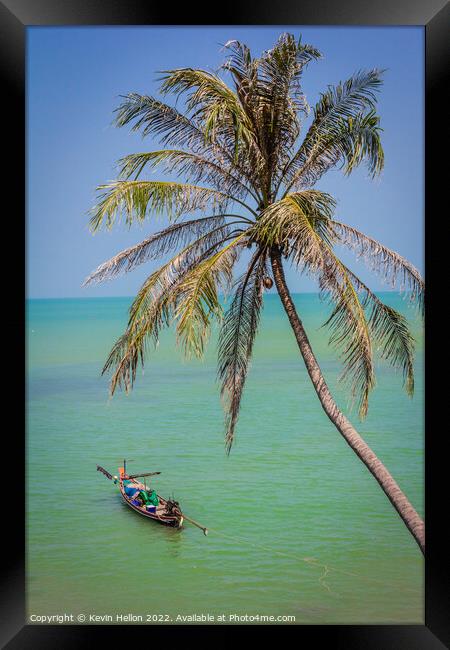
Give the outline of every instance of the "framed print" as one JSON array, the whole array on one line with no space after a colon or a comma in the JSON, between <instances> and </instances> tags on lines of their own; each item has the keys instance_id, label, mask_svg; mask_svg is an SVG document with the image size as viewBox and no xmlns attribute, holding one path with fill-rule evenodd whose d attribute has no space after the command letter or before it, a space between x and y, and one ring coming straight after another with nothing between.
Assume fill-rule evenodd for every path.
<instances>
[{"instance_id":1,"label":"framed print","mask_svg":"<svg viewBox=\"0 0 450 650\"><path fill-rule=\"evenodd\" d=\"M2 640L6 648L69 648L92 642L174 639L211 634L248 636L270 625L271 632L345 648L444 648L449 641L444 572L446 537L441 527L445 468L429 418L443 409L429 360L441 337L429 315L437 293L437 215L442 214L443 86L448 40L448 6L439 0L420 7L411 2L381 3L369 9L353 2L226 8L219 24L184 10L176 18L162 7L149 9L146 3L10 2L0 4L5 129L11 142L5 150L7 196L13 200L5 222L16 227L13 241L25 241L23 276L18 261L9 266L25 293L16 290L11 328L18 345L6 344L17 379L16 395L22 396L17 350L25 341L24 435L5 427L4 465L8 551L5 555Z\"/></svg>"}]
</instances>

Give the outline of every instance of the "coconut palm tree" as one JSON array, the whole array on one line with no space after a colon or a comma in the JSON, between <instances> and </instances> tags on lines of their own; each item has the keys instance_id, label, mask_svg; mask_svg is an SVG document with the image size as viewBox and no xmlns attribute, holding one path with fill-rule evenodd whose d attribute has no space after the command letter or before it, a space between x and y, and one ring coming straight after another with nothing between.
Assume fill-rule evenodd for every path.
<instances>
[{"instance_id":1,"label":"coconut palm tree","mask_svg":"<svg viewBox=\"0 0 450 650\"><path fill-rule=\"evenodd\" d=\"M327 416L378 482L424 552L424 523L388 471L333 400L285 281L283 259L317 280L321 295L331 303L330 340L341 359L352 399L357 401L360 418L366 417L370 392L374 385L373 346L377 345L386 360L402 370L405 389L411 396L414 388L413 358L414 342L404 317L379 299L335 254L335 245L347 245L395 286L399 279L413 301L422 308L425 287L418 271L400 255L350 226L334 218L335 199L314 187L324 173L338 165L346 175L364 162L373 178L383 169L380 120L374 109L383 71L376 69L361 71L323 93L314 108L311 124L299 143L302 122L309 110L301 85L302 72L310 62L321 57L320 51L284 33L272 49L253 59L248 46L234 40L226 44L228 55L218 74L189 67L162 72L160 95L184 95L183 112L155 97L130 93L116 110L115 123L160 139L161 150L131 154L119 161L119 179L98 188L101 194L91 216L90 229L111 228L121 215L129 225L159 214L167 215L171 225L102 264L87 279L85 284L110 279L147 261L175 254L147 278L130 307L128 327L112 348L102 372L111 371L111 395L119 386L128 391L134 384L138 365L143 364L151 343L156 345L161 329L175 323L178 340L187 355L202 356L213 320L221 321L218 345L218 372L225 412L225 438L228 454L233 443L242 394L260 318L264 289L275 285L291 325L314 389ZM143 173L156 168L187 181L142 179ZM233 282L233 268L244 252L249 261L243 275ZM218 295L232 290L232 299L225 313ZM231 78L232 87L222 79L225 74Z\"/></svg>"}]
</instances>

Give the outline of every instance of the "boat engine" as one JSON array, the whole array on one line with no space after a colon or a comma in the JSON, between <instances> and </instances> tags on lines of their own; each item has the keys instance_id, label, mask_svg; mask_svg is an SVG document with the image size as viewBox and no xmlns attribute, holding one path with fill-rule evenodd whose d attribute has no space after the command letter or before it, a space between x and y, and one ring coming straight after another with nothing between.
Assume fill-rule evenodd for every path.
<instances>
[{"instance_id":1,"label":"boat engine","mask_svg":"<svg viewBox=\"0 0 450 650\"><path fill-rule=\"evenodd\" d=\"M174 514L179 514L180 510L179 509L179 502L174 500L167 500L166 505L166 509L165 514L169 515Z\"/></svg>"}]
</instances>

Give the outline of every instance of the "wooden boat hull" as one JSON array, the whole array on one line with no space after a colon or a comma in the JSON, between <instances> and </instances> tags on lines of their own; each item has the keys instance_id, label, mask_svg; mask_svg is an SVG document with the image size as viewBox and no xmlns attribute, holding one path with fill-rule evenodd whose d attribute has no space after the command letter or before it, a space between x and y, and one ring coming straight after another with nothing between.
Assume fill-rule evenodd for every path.
<instances>
[{"instance_id":1,"label":"wooden boat hull","mask_svg":"<svg viewBox=\"0 0 450 650\"><path fill-rule=\"evenodd\" d=\"M159 495L158 496L160 502L160 506L158 506L156 513L147 511L145 507L142 507L132 503L132 499L126 495L122 481L120 480L119 486L122 497L126 504L133 510L139 514L149 519L151 519L161 524L176 528L181 528L183 523L183 516L177 515L167 515L163 512L167 503L165 499ZM133 481L137 487L143 488L144 486L136 481Z\"/></svg>"}]
</instances>

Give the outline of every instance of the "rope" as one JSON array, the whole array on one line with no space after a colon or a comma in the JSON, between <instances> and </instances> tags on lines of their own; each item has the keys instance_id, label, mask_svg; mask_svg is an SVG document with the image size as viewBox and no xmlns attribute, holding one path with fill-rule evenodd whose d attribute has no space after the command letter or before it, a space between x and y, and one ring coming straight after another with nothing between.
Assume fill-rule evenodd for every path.
<instances>
[{"instance_id":1,"label":"rope","mask_svg":"<svg viewBox=\"0 0 450 650\"><path fill-rule=\"evenodd\" d=\"M367 581L379 583L405 592L418 593L414 588L402 587L392 583L388 583L384 580L370 577L336 568L321 562L313 557L302 557L286 553L278 550L258 543L252 542L245 538L229 535L215 529L208 528L209 531L215 533L220 536L242 543L282 556L292 559L296 561L300 561L316 567L322 568L323 572L318 579L319 584L327 590L331 594L337 594L331 590L330 586L325 580L328 574L334 572Z\"/></svg>"}]
</instances>

